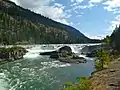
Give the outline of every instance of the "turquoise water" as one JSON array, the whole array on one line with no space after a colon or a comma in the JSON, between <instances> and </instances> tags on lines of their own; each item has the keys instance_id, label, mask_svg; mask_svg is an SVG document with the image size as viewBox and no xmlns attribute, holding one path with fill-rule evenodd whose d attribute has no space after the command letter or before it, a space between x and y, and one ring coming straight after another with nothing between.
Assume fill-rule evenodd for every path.
<instances>
[{"instance_id":1,"label":"turquoise water","mask_svg":"<svg viewBox=\"0 0 120 90\"><path fill-rule=\"evenodd\" d=\"M70 81L75 81L76 77L81 76L90 76L92 71L96 70L94 68L94 62L93 60L88 58L87 61L89 62L85 63L77 64L73 64L63 63L53 59L50 59L49 56L41 56L37 54L34 52L33 51L31 55L30 52L27 56L20 60L13 62L8 63L1 66L0 71L0 90L58 90L62 87L65 82Z\"/></svg>"}]
</instances>

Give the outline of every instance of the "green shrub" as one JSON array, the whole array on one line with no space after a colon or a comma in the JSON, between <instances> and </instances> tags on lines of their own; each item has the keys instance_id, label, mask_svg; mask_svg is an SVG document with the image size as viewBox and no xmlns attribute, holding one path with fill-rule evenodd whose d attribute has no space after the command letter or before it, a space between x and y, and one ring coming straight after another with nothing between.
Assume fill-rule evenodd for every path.
<instances>
[{"instance_id":1,"label":"green shrub","mask_svg":"<svg viewBox=\"0 0 120 90\"><path fill-rule=\"evenodd\" d=\"M97 70L101 70L107 67L110 61L110 57L108 53L103 49L99 49L101 50L98 50L96 57L95 63L95 67Z\"/></svg>"},{"instance_id":2,"label":"green shrub","mask_svg":"<svg viewBox=\"0 0 120 90\"><path fill-rule=\"evenodd\" d=\"M60 90L91 90L91 82L88 78L84 77L78 77L77 79L78 81L76 83L70 82L65 83L64 88Z\"/></svg>"}]
</instances>

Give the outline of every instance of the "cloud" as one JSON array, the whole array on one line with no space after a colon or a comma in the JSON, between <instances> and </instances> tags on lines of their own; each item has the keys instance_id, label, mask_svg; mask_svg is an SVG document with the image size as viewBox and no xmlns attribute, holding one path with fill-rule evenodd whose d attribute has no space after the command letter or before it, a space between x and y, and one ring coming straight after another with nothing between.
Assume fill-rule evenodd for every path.
<instances>
[{"instance_id":1,"label":"cloud","mask_svg":"<svg viewBox=\"0 0 120 90\"><path fill-rule=\"evenodd\" d=\"M90 0L89 3L99 3L103 1L104 0Z\"/></svg>"},{"instance_id":2,"label":"cloud","mask_svg":"<svg viewBox=\"0 0 120 90\"><path fill-rule=\"evenodd\" d=\"M71 0L71 3L73 3L69 6L74 7L82 6L80 4L84 1L86 0Z\"/></svg>"},{"instance_id":3,"label":"cloud","mask_svg":"<svg viewBox=\"0 0 120 90\"><path fill-rule=\"evenodd\" d=\"M71 4L71 8L73 6L77 6L79 4L75 2L76 3Z\"/></svg>"},{"instance_id":4,"label":"cloud","mask_svg":"<svg viewBox=\"0 0 120 90\"><path fill-rule=\"evenodd\" d=\"M108 31L113 31L114 30L116 26L120 25L120 15L116 15L120 13L120 0L108 0L102 4L105 5L104 8L106 10L109 12L113 12L111 13L116 14L114 20L110 22L110 27L109 25Z\"/></svg>"},{"instance_id":5,"label":"cloud","mask_svg":"<svg viewBox=\"0 0 120 90\"><path fill-rule=\"evenodd\" d=\"M17 4L18 4L23 7L29 9L38 8L40 6L47 6L51 3L55 1L53 0L10 0L16 3Z\"/></svg>"},{"instance_id":6,"label":"cloud","mask_svg":"<svg viewBox=\"0 0 120 90\"><path fill-rule=\"evenodd\" d=\"M70 16L69 14L65 12L64 8L66 7L64 6L63 5L58 3L54 3L55 0L10 0L12 1L16 3L16 4L28 9L29 9L44 16L48 17L56 21L69 25L68 20L67 22L67 18L71 17ZM51 5L52 4L54 5Z\"/></svg>"},{"instance_id":7,"label":"cloud","mask_svg":"<svg viewBox=\"0 0 120 90\"><path fill-rule=\"evenodd\" d=\"M116 26L120 25L120 15L117 15L115 18L115 20L111 21L110 25L108 30L111 31L113 31L114 30Z\"/></svg>"},{"instance_id":8,"label":"cloud","mask_svg":"<svg viewBox=\"0 0 120 90\"><path fill-rule=\"evenodd\" d=\"M74 25L73 22L70 22L70 25L73 26Z\"/></svg>"},{"instance_id":9,"label":"cloud","mask_svg":"<svg viewBox=\"0 0 120 90\"><path fill-rule=\"evenodd\" d=\"M37 9L34 10L35 12L40 13L40 14L48 17L56 21L61 22L68 25L69 24L66 20L66 18L70 18L68 17L72 16L65 13L64 12L63 8L62 7L60 8L52 6L44 6L42 7L41 7Z\"/></svg>"},{"instance_id":10,"label":"cloud","mask_svg":"<svg viewBox=\"0 0 120 90\"><path fill-rule=\"evenodd\" d=\"M73 11L77 14L79 13L77 10Z\"/></svg>"},{"instance_id":11,"label":"cloud","mask_svg":"<svg viewBox=\"0 0 120 90\"><path fill-rule=\"evenodd\" d=\"M18 4L23 7L29 9L33 9L31 10L44 6L49 6L50 3L54 1L52 0L35 0L37 1L31 0L10 0L16 3L17 4Z\"/></svg>"},{"instance_id":12,"label":"cloud","mask_svg":"<svg viewBox=\"0 0 120 90\"><path fill-rule=\"evenodd\" d=\"M71 5L69 5L73 8L69 10L66 12L72 13L70 12L74 12L79 15L76 15L76 17L79 17L83 15L78 13L80 12L79 11L87 9L91 9L93 7L97 6L99 2L100 3L104 0L87 0L87 2L84 1L86 0L71 0Z\"/></svg>"},{"instance_id":13,"label":"cloud","mask_svg":"<svg viewBox=\"0 0 120 90\"><path fill-rule=\"evenodd\" d=\"M64 5L57 3L54 4L55 7L59 7L64 9L66 7Z\"/></svg>"},{"instance_id":14,"label":"cloud","mask_svg":"<svg viewBox=\"0 0 120 90\"><path fill-rule=\"evenodd\" d=\"M68 9L64 11L67 13L71 13L72 11L72 9Z\"/></svg>"},{"instance_id":15,"label":"cloud","mask_svg":"<svg viewBox=\"0 0 120 90\"><path fill-rule=\"evenodd\" d=\"M100 35L99 36L90 34L86 32L84 32L84 35L91 39L105 39L103 38L107 35L104 34Z\"/></svg>"},{"instance_id":16,"label":"cloud","mask_svg":"<svg viewBox=\"0 0 120 90\"><path fill-rule=\"evenodd\" d=\"M88 9L94 7L92 6L96 6L91 3L90 3L86 5L78 5L73 8L73 10L80 9Z\"/></svg>"},{"instance_id":17,"label":"cloud","mask_svg":"<svg viewBox=\"0 0 120 90\"><path fill-rule=\"evenodd\" d=\"M18 0L9 0L17 4L18 5L19 5Z\"/></svg>"},{"instance_id":18,"label":"cloud","mask_svg":"<svg viewBox=\"0 0 120 90\"><path fill-rule=\"evenodd\" d=\"M80 25L82 24L78 22L78 23L75 24Z\"/></svg>"},{"instance_id":19,"label":"cloud","mask_svg":"<svg viewBox=\"0 0 120 90\"><path fill-rule=\"evenodd\" d=\"M118 15L115 17L115 21L111 21L117 25L120 24L120 15Z\"/></svg>"},{"instance_id":20,"label":"cloud","mask_svg":"<svg viewBox=\"0 0 120 90\"><path fill-rule=\"evenodd\" d=\"M66 18L70 18L72 15L71 14L67 14L66 17Z\"/></svg>"},{"instance_id":21,"label":"cloud","mask_svg":"<svg viewBox=\"0 0 120 90\"><path fill-rule=\"evenodd\" d=\"M105 5L104 9L106 9L108 11L115 13L119 13L120 11L119 12L120 6L120 0L109 0L103 3Z\"/></svg>"},{"instance_id":22,"label":"cloud","mask_svg":"<svg viewBox=\"0 0 120 90\"><path fill-rule=\"evenodd\" d=\"M77 2L75 3L80 3L84 1L85 0L71 0L72 3Z\"/></svg>"},{"instance_id":23,"label":"cloud","mask_svg":"<svg viewBox=\"0 0 120 90\"><path fill-rule=\"evenodd\" d=\"M102 2L104 0L89 0L88 5L86 5L86 8L91 8L95 6L97 6L97 4Z\"/></svg>"},{"instance_id":24,"label":"cloud","mask_svg":"<svg viewBox=\"0 0 120 90\"><path fill-rule=\"evenodd\" d=\"M97 6L97 4L102 2L104 0L89 0L87 4L85 5L81 5L81 3L85 0L78 0L78 1L79 3L76 2L77 0L73 0L71 1L75 3L71 4L71 5L73 8L73 10L80 9L89 9L95 6Z\"/></svg>"},{"instance_id":25,"label":"cloud","mask_svg":"<svg viewBox=\"0 0 120 90\"><path fill-rule=\"evenodd\" d=\"M83 15L80 14L75 17L81 17Z\"/></svg>"}]
</instances>

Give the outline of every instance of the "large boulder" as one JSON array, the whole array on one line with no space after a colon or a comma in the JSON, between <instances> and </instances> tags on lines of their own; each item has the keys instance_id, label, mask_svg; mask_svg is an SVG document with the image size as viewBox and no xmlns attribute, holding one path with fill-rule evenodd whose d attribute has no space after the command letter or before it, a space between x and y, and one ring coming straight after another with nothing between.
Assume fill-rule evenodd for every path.
<instances>
[{"instance_id":1,"label":"large boulder","mask_svg":"<svg viewBox=\"0 0 120 90\"><path fill-rule=\"evenodd\" d=\"M49 52L41 52L40 55L51 55L59 52L55 51L51 51Z\"/></svg>"},{"instance_id":2,"label":"large boulder","mask_svg":"<svg viewBox=\"0 0 120 90\"><path fill-rule=\"evenodd\" d=\"M72 53L72 51L71 47L67 46L65 46L61 47L58 51L60 53L64 52L71 53Z\"/></svg>"},{"instance_id":3,"label":"large boulder","mask_svg":"<svg viewBox=\"0 0 120 90\"><path fill-rule=\"evenodd\" d=\"M73 53L72 54L72 49L68 46L65 46L61 47L58 51L58 55L61 57L71 57Z\"/></svg>"},{"instance_id":4,"label":"large boulder","mask_svg":"<svg viewBox=\"0 0 120 90\"><path fill-rule=\"evenodd\" d=\"M65 58L61 58L57 59L61 62L70 63L86 63L86 59L85 59L81 57L78 59L71 59L73 58L69 59Z\"/></svg>"},{"instance_id":5,"label":"large boulder","mask_svg":"<svg viewBox=\"0 0 120 90\"><path fill-rule=\"evenodd\" d=\"M55 53L51 53L50 58L54 59L58 59L59 57L59 53L57 52Z\"/></svg>"},{"instance_id":6,"label":"large boulder","mask_svg":"<svg viewBox=\"0 0 120 90\"><path fill-rule=\"evenodd\" d=\"M86 55L88 57L95 57L97 53L97 52L101 47L101 45L94 45L92 46L86 46L81 50L81 54Z\"/></svg>"},{"instance_id":7,"label":"large boulder","mask_svg":"<svg viewBox=\"0 0 120 90\"><path fill-rule=\"evenodd\" d=\"M96 57L98 50L94 50L86 54L87 57Z\"/></svg>"},{"instance_id":8,"label":"large boulder","mask_svg":"<svg viewBox=\"0 0 120 90\"><path fill-rule=\"evenodd\" d=\"M64 46L55 51L43 52L40 53L40 55L53 55L54 56L58 54L59 53L60 54L61 52L61 55L66 56L64 55L71 54L72 53L72 49L68 46Z\"/></svg>"},{"instance_id":9,"label":"large boulder","mask_svg":"<svg viewBox=\"0 0 120 90\"><path fill-rule=\"evenodd\" d=\"M71 47L67 46L64 46L60 48L56 53L52 53L50 56L50 58L56 59L62 62L71 63L83 63L87 61L82 57L80 57L74 53L72 51Z\"/></svg>"}]
</instances>

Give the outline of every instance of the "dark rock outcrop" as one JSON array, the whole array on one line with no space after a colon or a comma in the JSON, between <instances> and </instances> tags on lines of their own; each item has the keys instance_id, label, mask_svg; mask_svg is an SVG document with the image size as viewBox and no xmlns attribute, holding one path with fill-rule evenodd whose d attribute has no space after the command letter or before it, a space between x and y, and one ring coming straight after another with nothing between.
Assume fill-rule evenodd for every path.
<instances>
[{"instance_id":1,"label":"dark rock outcrop","mask_svg":"<svg viewBox=\"0 0 120 90\"><path fill-rule=\"evenodd\" d=\"M101 45L95 45L91 46L85 46L85 47L81 49L81 53L84 54L86 54L99 49L101 48Z\"/></svg>"},{"instance_id":2,"label":"dark rock outcrop","mask_svg":"<svg viewBox=\"0 0 120 90\"><path fill-rule=\"evenodd\" d=\"M86 54L87 57L96 57L98 50L98 49L94 50L93 51Z\"/></svg>"},{"instance_id":3,"label":"dark rock outcrop","mask_svg":"<svg viewBox=\"0 0 120 90\"><path fill-rule=\"evenodd\" d=\"M57 51L51 51L49 52L43 52L39 54L41 55L49 55L57 53Z\"/></svg>"},{"instance_id":4,"label":"dark rock outcrop","mask_svg":"<svg viewBox=\"0 0 120 90\"><path fill-rule=\"evenodd\" d=\"M25 55L27 51L25 51L27 50L21 47L15 47L7 48L3 47L1 48L0 49L0 59L3 60L9 60L7 61L15 60L23 58L23 55Z\"/></svg>"},{"instance_id":5,"label":"dark rock outcrop","mask_svg":"<svg viewBox=\"0 0 120 90\"><path fill-rule=\"evenodd\" d=\"M93 46L86 46L81 50L81 54L86 55L88 57L95 57L97 53L97 52L101 47L101 45L95 45Z\"/></svg>"},{"instance_id":6,"label":"dark rock outcrop","mask_svg":"<svg viewBox=\"0 0 120 90\"><path fill-rule=\"evenodd\" d=\"M50 58L59 60L59 61L67 63L83 63L87 61L82 57L80 57L71 51L73 50L68 46L64 46L60 48L56 51L50 52L41 53L41 55L50 55Z\"/></svg>"},{"instance_id":7,"label":"dark rock outcrop","mask_svg":"<svg viewBox=\"0 0 120 90\"><path fill-rule=\"evenodd\" d=\"M52 53L50 56L50 58L57 59L59 58L59 53L57 51L56 53Z\"/></svg>"},{"instance_id":8,"label":"dark rock outcrop","mask_svg":"<svg viewBox=\"0 0 120 90\"><path fill-rule=\"evenodd\" d=\"M68 46L64 46L62 47L57 51L60 53L65 52L72 53L72 49Z\"/></svg>"},{"instance_id":9,"label":"dark rock outcrop","mask_svg":"<svg viewBox=\"0 0 120 90\"><path fill-rule=\"evenodd\" d=\"M85 59L81 57L77 59L73 58L62 58L62 57L58 59L60 62L71 63L86 63L87 62L86 59Z\"/></svg>"}]
</instances>

